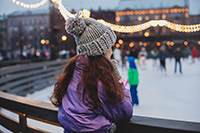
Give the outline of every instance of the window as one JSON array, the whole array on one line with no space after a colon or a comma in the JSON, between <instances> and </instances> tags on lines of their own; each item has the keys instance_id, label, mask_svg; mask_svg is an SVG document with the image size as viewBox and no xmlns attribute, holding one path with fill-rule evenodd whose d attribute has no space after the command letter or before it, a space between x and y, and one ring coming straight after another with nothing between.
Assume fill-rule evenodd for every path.
<instances>
[{"instance_id":1,"label":"window","mask_svg":"<svg viewBox=\"0 0 200 133\"><path fill-rule=\"evenodd\" d=\"M37 18L34 19L34 24L37 24Z\"/></svg>"},{"instance_id":2,"label":"window","mask_svg":"<svg viewBox=\"0 0 200 133\"><path fill-rule=\"evenodd\" d=\"M17 19L16 21L15 19L14 24L17 25L18 23Z\"/></svg>"},{"instance_id":3,"label":"window","mask_svg":"<svg viewBox=\"0 0 200 133\"><path fill-rule=\"evenodd\" d=\"M9 25L13 25L13 21L11 19L9 23L11 24Z\"/></svg>"},{"instance_id":4,"label":"window","mask_svg":"<svg viewBox=\"0 0 200 133\"><path fill-rule=\"evenodd\" d=\"M32 25L32 20L33 19L29 18L29 24Z\"/></svg>"},{"instance_id":5,"label":"window","mask_svg":"<svg viewBox=\"0 0 200 133\"><path fill-rule=\"evenodd\" d=\"M177 13L173 13L173 17L176 19L180 18L179 17L179 14Z\"/></svg>"},{"instance_id":6,"label":"window","mask_svg":"<svg viewBox=\"0 0 200 133\"><path fill-rule=\"evenodd\" d=\"M25 26L27 23L27 19L25 17L24 22Z\"/></svg>"},{"instance_id":7,"label":"window","mask_svg":"<svg viewBox=\"0 0 200 133\"><path fill-rule=\"evenodd\" d=\"M125 17L121 16L120 17L120 21L124 21L123 17L124 18Z\"/></svg>"},{"instance_id":8,"label":"window","mask_svg":"<svg viewBox=\"0 0 200 133\"><path fill-rule=\"evenodd\" d=\"M40 18L39 20L39 24L42 24L43 22L43 18Z\"/></svg>"},{"instance_id":9,"label":"window","mask_svg":"<svg viewBox=\"0 0 200 133\"><path fill-rule=\"evenodd\" d=\"M150 14L149 17L150 19L154 19L155 17L155 15L154 14Z\"/></svg>"},{"instance_id":10,"label":"window","mask_svg":"<svg viewBox=\"0 0 200 133\"><path fill-rule=\"evenodd\" d=\"M44 23L47 23L48 21L49 20L45 17L44 19Z\"/></svg>"},{"instance_id":11,"label":"window","mask_svg":"<svg viewBox=\"0 0 200 133\"><path fill-rule=\"evenodd\" d=\"M20 24L22 24L22 20L20 18L19 23Z\"/></svg>"},{"instance_id":12,"label":"window","mask_svg":"<svg viewBox=\"0 0 200 133\"><path fill-rule=\"evenodd\" d=\"M196 23L199 23L200 21L200 17L196 17L195 19Z\"/></svg>"},{"instance_id":13,"label":"window","mask_svg":"<svg viewBox=\"0 0 200 133\"><path fill-rule=\"evenodd\" d=\"M130 21L130 17L131 19L130 15L126 15L125 17L125 21Z\"/></svg>"},{"instance_id":14,"label":"window","mask_svg":"<svg viewBox=\"0 0 200 133\"><path fill-rule=\"evenodd\" d=\"M134 18L136 20L138 20L138 15L135 15Z\"/></svg>"},{"instance_id":15,"label":"window","mask_svg":"<svg viewBox=\"0 0 200 133\"><path fill-rule=\"evenodd\" d=\"M167 13L166 16L167 19L170 18L170 13Z\"/></svg>"}]
</instances>

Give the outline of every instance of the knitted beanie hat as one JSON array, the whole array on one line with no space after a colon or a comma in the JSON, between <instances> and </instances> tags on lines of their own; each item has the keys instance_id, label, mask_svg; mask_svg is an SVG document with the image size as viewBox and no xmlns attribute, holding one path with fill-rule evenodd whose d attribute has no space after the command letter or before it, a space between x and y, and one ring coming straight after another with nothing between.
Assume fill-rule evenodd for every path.
<instances>
[{"instance_id":1,"label":"knitted beanie hat","mask_svg":"<svg viewBox=\"0 0 200 133\"><path fill-rule=\"evenodd\" d=\"M74 36L76 41L77 46L76 50L78 55L82 55L95 56L102 55L108 51L111 47L116 41L117 38L115 33L111 30L111 28L99 22L92 18L85 18L81 17L81 13L79 11L74 18L71 17L67 19L66 25L65 27L66 31Z\"/></svg>"}]
</instances>

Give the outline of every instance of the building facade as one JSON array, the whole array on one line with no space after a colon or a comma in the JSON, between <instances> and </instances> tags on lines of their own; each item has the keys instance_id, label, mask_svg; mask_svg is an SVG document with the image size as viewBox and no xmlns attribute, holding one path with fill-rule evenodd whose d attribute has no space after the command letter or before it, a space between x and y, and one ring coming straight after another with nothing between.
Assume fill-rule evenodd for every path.
<instances>
[{"instance_id":1,"label":"building facade","mask_svg":"<svg viewBox=\"0 0 200 133\"><path fill-rule=\"evenodd\" d=\"M7 22L8 30L8 37L9 43L8 41L7 49L11 49L11 56L8 58L15 59L25 56L27 57L30 56L41 56L45 55L45 52L49 52L49 45L48 47L49 41L49 31L50 33L49 24L49 11L47 10L45 11L33 11L19 12L17 11L9 15L8 16Z\"/></svg>"},{"instance_id":2,"label":"building facade","mask_svg":"<svg viewBox=\"0 0 200 133\"><path fill-rule=\"evenodd\" d=\"M7 53L9 50L7 48L7 44L8 40L7 35L7 20L6 16L0 16L0 61L3 60L7 60L6 56L7 58Z\"/></svg>"},{"instance_id":3,"label":"building facade","mask_svg":"<svg viewBox=\"0 0 200 133\"><path fill-rule=\"evenodd\" d=\"M199 19L200 19L199 15L195 15L191 16L189 13L189 9L188 2L187 0L181 0L175 1L175 3L167 1L159 0L160 1L156 0L151 1L153 3L149 3L150 1L145 0L137 2L132 0L128 1L121 0L118 7L116 12L115 13L115 23L119 25L124 25L129 26L134 25L138 25L142 24L151 20L166 20L168 21L176 24L187 25L200 24ZM182 32L178 32L173 29L170 29L164 26L154 26L156 27L151 27L144 30L138 32L134 32L129 34L125 33L117 33L119 40L123 40L124 44L127 45L131 44L131 46L135 45L147 47L147 49L152 47L164 45L173 46L175 44L179 46L184 47L189 44L191 44L191 46L195 45L199 46L199 39L200 33L198 32L188 33Z\"/></svg>"},{"instance_id":4,"label":"building facade","mask_svg":"<svg viewBox=\"0 0 200 133\"><path fill-rule=\"evenodd\" d=\"M37 11L15 12L9 15L5 18L0 20L1 29L0 38L0 44L1 50L6 51L6 57L9 59L17 59L24 56L29 57L42 57L56 59L59 55L58 56L59 51L75 49L76 46L74 38L65 31L65 21L59 11L54 4L50 3L49 10L43 11ZM189 12L188 0L177 0L173 2L169 2L165 0L152 0L151 3L147 0L136 1L132 0L121 0L118 7L114 10L103 10L91 11L91 17L97 19L102 19L110 23L129 26L134 25L139 25L152 20L166 20L178 24L186 25L199 24L200 22L200 15L190 15ZM154 26L138 32L128 33L124 33L116 32L118 39L116 43L120 47L119 43L123 42L123 45L129 48L136 46L143 47L147 47L147 50L154 47L158 47L164 44L169 46L179 45L182 47L186 47L186 45L200 45L200 39L199 41L200 32L187 33L175 31L164 26ZM75 10L70 12L75 13Z\"/></svg>"}]
</instances>

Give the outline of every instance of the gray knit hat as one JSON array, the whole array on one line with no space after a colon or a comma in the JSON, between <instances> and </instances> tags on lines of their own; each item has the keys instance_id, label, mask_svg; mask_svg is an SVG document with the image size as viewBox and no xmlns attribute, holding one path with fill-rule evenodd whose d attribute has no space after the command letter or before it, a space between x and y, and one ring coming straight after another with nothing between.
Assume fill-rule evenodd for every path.
<instances>
[{"instance_id":1,"label":"gray knit hat","mask_svg":"<svg viewBox=\"0 0 200 133\"><path fill-rule=\"evenodd\" d=\"M84 55L93 56L102 55L107 52L116 41L117 38L115 33L111 30L111 28L99 22L92 18L85 18L81 17L81 15L79 11L74 18L71 17L67 19L66 25L65 27L67 32L73 35L75 38L77 44L77 48L76 48L78 56L79 55Z\"/></svg>"}]
</instances>

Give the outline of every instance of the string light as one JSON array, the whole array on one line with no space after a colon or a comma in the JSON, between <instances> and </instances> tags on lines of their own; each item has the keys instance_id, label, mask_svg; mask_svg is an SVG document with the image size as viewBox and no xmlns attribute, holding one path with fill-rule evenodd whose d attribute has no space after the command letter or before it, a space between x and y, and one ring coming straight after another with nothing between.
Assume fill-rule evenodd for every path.
<instances>
[{"instance_id":1,"label":"string light","mask_svg":"<svg viewBox=\"0 0 200 133\"><path fill-rule=\"evenodd\" d=\"M180 8L176 9L178 8L173 9L175 8L169 9L157 9L153 10L151 9L143 10L129 11L118 11L115 13L117 17L120 16L133 15L137 15L152 14L166 14L170 12L171 13L178 13L176 12L182 13L186 13L184 12L188 13L188 8L182 7L184 8Z\"/></svg>"},{"instance_id":2,"label":"string light","mask_svg":"<svg viewBox=\"0 0 200 133\"><path fill-rule=\"evenodd\" d=\"M87 18L90 17L90 13L91 13L89 10L85 9L82 10L83 17Z\"/></svg>"},{"instance_id":3,"label":"string light","mask_svg":"<svg viewBox=\"0 0 200 133\"><path fill-rule=\"evenodd\" d=\"M132 33L142 31L151 27L161 26L159 27L165 26L169 28L170 29L180 32L184 32L188 33L192 32L196 32L200 31L200 24L190 25L182 25L173 23L166 20L152 20L142 24L130 26L125 26L113 24L106 22L103 20L97 20L100 22L106 25L111 27L113 31L124 33ZM187 8L183 8L181 9L173 9L167 10L169 9L164 9L160 10L160 9L155 10L151 10L145 11L146 10L138 11L129 11L125 13L121 12L116 12L116 16L122 15L145 14L150 14L157 13L161 11L164 13L173 12L188 12L188 10ZM67 20L68 17L75 17L75 14L70 13L64 6L62 3L62 0L52 0L54 4L55 3L58 4L58 8L65 20ZM41 2L34 4L27 4L16 0L12 0L13 2L14 3L23 7L28 8L36 8L40 6L45 4L48 0L42 0ZM82 11L82 16L85 17L89 17L90 12L87 12L89 11L85 9L83 10Z\"/></svg>"},{"instance_id":4,"label":"string light","mask_svg":"<svg viewBox=\"0 0 200 133\"><path fill-rule=\"evenodd\" d=\"M152 20L142 24L130 26L125 26L113 24L106 22L105 21L101 19L102 20L97 20L100 22L106 25L111 27L112 30L123 33L132 33L142 31L149 28L153 26L153 27L160 26L160 27L165 26L176 31L181 32L195 32L200 31L200 24L192 25L181 25L169 22L170 21L164 20ZM71 14L64 6L63 7L62 0L57 0L58 5L58 9L59 9L62 15L66 20L67 18L68 17L74 17L75 14ZM170 10L172 12L183 12L188 10L186 9L182 8L184 9L176 10ZM122 15L123 12L116 12L116 15ZM165 9L161 10L166 13L170 11L166 9ZM132 15L134 13L130 11L129 10L128 14ZM149 10L149 12L150 14L154 12L154 10ZM145 11L142 11L142 13L145 13ZM158 12L159 12L159 10L155 10ZM135 13L137 13L136 10Z\"/></svg>"},{"instance_id":5,"label":"string light","mask_svg":"<svg viewBox=\"0 0 200 133\"><path fill-rule=\"evenodd\" d=\"M13 0L11 1L17 5L19 5L25 8L37 8L45 4L48 0L41 0L40 2L33 4L29 4L22 2L21 2L17 0Z\"/></svg>"},{"instance_id":6,"label":"string light","mask_svg":"<svg viewBox=\"0 0 200 133\"><path fill-rule=\"evenodd\" d=\"M58 5L57 0L50 0L56 5Z\"/></svg>"}]
</instances>

